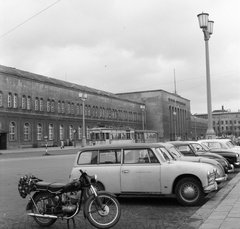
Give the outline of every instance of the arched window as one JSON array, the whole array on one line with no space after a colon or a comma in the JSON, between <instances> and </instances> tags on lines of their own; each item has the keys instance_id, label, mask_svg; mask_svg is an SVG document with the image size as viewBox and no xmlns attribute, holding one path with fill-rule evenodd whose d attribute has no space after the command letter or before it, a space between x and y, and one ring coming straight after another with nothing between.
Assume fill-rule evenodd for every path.
<instances>
[{"instance_id":1,"label":"arched window","mask_svg":"<svg viewBox=\"0 0 240 229\"><path fill-rule=\"evenodd\" d=\"M24 94L22 97L22 109L26 109L26 104L27 104L26 100L26 96Z\"/></svg>"},{"instance_id":2,"label":"arched window","mask_svg":"<svg viewBox=\"0 0 240 229\"><path fill-rule=\"evenodd\" d=\"M12 108L12 102L13 104L12 99L13 101L12 94L11 93L8 93L8 108Z\"/></svg>"},{"instance_id":3,"label":"arched window","mask_svg":"<svg viewBox=\"0 0 240 229\"><path fill-rule=\"evenodd\" d=\"M31 110L31 97L29 95L27 98L27 110Z\"/></svg>"},{"instance_id":4,"label":"arched window","mask_svg":"<svg viewBox=\"0 0 240 229\"><path fill-rule=\"evenodd\" d=\"M47 112L50 112L50 108L51 104L49 98L47 101Z\"/></svg>"},{"instance_id":5,"label":"arched window","mask_svg":"<svg viewBox=\"0 0 240 229\"><path fill-rule=\"evenodd\" d=\"M3 94L1 90L0 93L0 107L3 107Z\"/></svg>"},{"instance_id":6,"label":"arched window","mask_svg":"<svg viewBox=\"0 0 240 229\"><path fill-rule=\"evenodd\" d=\"M51 112L54 112L55 108L54 110L54 100L52 100L51 103Z\"/></svg>"},{"instance_id":7,"label":"arched window","mask_svg":"<svg viewBox=\"0 0 240 229\"><path fill-rule=\"evenodd\" d=\"M29 141L30 139L30 125L27 121L24 125L24 130L23 128L24 131L24 135L23 133L24 139L24 141Z\"/></svg>"},{"instance_id":8,"label":"arched window","mask_svg":"<svg viewBox=\"0 0 240 229\"><path fill-rule=\"evenodd\" d=\"M78 138L79 140L82 139L82 129L81 125L79 126L78 127Z\"/></svg>"},{"instance_id":9,"label":"arched window","mask_svg":"<svg viewBox=\"0 0 240 229\"><path fill-rule=\"evenodd\" d=\"M74 103L72 103L71 106L71 113L73 116L74 112Z\"/></svg>"},{"instance_id":10,"label":"arched window","mask_svg":"<svg viewBox=\"0 0 240 229\"><path fill-rule=\"evenodd\" d=\"M95 112L95 117L99 118L98 117L98 107L96 105Z\"/></svg>"},{"instance_id":11,"label":"arched window","mask_svg":"<svg viewBox=\"0 0 240 229\"><path fill-rule=\"evenodd\" d=\"M42 140L42 125L43 124L39 123L37 125L37 140Z\"/></svg>"},{"instance_id":12,"label":"arched window","mask_svg":"<svg viewBox=\"0 0 240 229\"><path fill-rule=\"evenodd\" d=\"M13 99L13 106L14 108L18 108L18 96L15 92Z\"/></svg>"},{"instance_id":13,"label":"arched window","mask_svg":"<svg viewBox=\"0 0 240 229\"><path fill-rule=\"evenodd\" d=\"M73 126L71 124L69 127L69 139L72 140L73 140Z\"/></svg>"},{"instance_id":14,"label":"arched window","mask_svg":"<svg viewBox=\"0 0 240 229\"><path fill-rule=\"evenodd\" d=\"M80 114L82 117L83 113L83 108L81 103L80 108Z\"/></svg>"},{"instance_id":15,"label":"arched window","mask_svg":"<svg viewBox=\"0 0 240 229\"><path fill-rule=\"evenodd\" d=\"M78 103L76 107L77 117L80 113L80 107Z\"/></svg>"},{"instance_id":16,"label":"arched window","mask_svg":"<svg viewBox=\"0 0 240 229\"><path fill-rule=\"evenodd\" d=\"M62 100L62 113L65 113L65 104Z\"/></svg>"},{"instance_id":17,"label":"arched window","mask_svg":"<svg viewBox=\"0 0 240 229\"><path fill-rule=\"evenodd\" d=\"M9 129L9 140L12 141L16 141L17 140L16 137L17 132L16 123L14 122L10 122Z\"/></svg>"},{"instance_id":18,"label":"arched window","mask_svg":"<svg viewBox=\"0 0 240 229\"><path fill-rule=\"evenodd\" d=\"M49 139L50 141L53 140L54 136L54 128L53 124L49 124Z\"/></svg>"},{"instance_id":19,"label":"arched window","mask_svg":"<svg viewBox=\"0 0 240 229\"><path fill-rule=\"evenodd\" d=\"M35 99L35 111L38 111L39 109L39 100L37 96Z\"/></svg>"},{"instance_id":20,"label":"arched window","mask_svg":"<svg viewBox=\"0 0 240 229\"><path fill-rule=\"evenodd\" d=\"M58 103L57 107L58 113L61 113L61 101L58 101ZM60 138L60 140L61 140L61 139Z\"/></svg>"},{"instance_id":21,"label":"arched window","mask_svg":"<svg viewBox=\"0 0 240 229\"><path fill-rule=\"evenodd\" d=\"M59 129L60 137L59 135L60 139L60 140L64 140L64 126L61 124L59 128Z\"/></svg>"},{"instance_id":22,"label":"arched window","mask_svg":"<svg viewBox=\"0 0 240 229\"><path fill-rule=\"evenodd\" d=\"M39 106L41 112L42 110L43 112L43 104L44 102L42 97L40 100L40 108Z\"/></svg>"},{"instance_id":23,"label":"arched window","mask_svg":"<svg viewBox=\"0 0 240 229\"><path fill-rule=\"evenodd\" d=\"M67 106L67 114L70 114L71 108L70 103L68 103Z\"/></svg>"}]
</instances>

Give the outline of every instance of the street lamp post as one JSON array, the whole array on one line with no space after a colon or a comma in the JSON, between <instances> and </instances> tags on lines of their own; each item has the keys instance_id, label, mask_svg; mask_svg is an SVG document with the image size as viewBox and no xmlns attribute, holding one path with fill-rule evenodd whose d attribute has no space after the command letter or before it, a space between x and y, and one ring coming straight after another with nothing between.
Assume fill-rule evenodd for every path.
<instances>
[{"instance_id":1,"label":"street lamp post","mask_svg":"<svg viewBox=\"0 0 240 229\"><path fill-rule=\"evenodd\" d=\"M176 111L173 112L174 122L174 141L178 140L177 139L177 125L176 120L177 122L176 117L177 114Z\"/></svg>"},{"instance_id":2,"label":"street lamp post","mask_svg":"<svg viewBox=\"0 0 240 229\"><path fill-rule=\"evenodd\" d=\"M199 25L202 30L204 34L205 45L206 61L206 74L207 94L207 99L208 119L208 128L206 134L206 138L211 139L209 138L214 138L216 137L215 132L213 129L212 112L211 90L210 77L210 73L209 54L209 49L208 42L212 33L213 33L213 21L209 21L208 18L209 14L205 13L200 13L202 14L198 14Z\"/></svg>"},{"instance_id":3,"label":"street lamp post","mask_svg":"<svg viewBox=\"0 0 240 229\"><path fill-rule=\"evenodd\" d=\"M195 129L195 140L197 140L197 136L196 127L196 116L194 116Z\"/></svg>"},{"instance_id":4,"label":"street lamp post","mask_svg":"<svg viewBox=\"0 0 240 229\"><path fill-rule=\"evenodd\" d=\"M142 111L142 128L144 131L144 117L145 105L140 105L140 107Z\"/></svg>"},{"instance_id":5,"label":"street lamp post","mask_svg":"<svg viewBox=\"0 0 240 229\"><path fill-rule=\"evenodd\" d=\"M83 119L82 117L83 123L83 128L82 141L82 145L83 147L86 146L86 141L85 126L85 101L87 98L87 93L84 93L80 92L79 95L79 97L82 101L82 106L83 110L82 108L83 115Z\"/></svg>"}]
</instances>

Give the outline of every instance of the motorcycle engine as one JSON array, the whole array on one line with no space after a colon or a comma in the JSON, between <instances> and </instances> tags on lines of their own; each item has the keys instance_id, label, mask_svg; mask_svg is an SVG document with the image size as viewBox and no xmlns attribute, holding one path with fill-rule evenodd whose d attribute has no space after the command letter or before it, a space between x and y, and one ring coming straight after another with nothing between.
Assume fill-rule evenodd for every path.
<instances>
[{"instance_id":1,"label":"motorcycle engine","mask_svg":"<svg viewBox=\"0 0 240 229\"><path fill-rule=\"evenodd\" d=\"M77 205L75 204L79 201L80 195L80 193L78 192L73 192L69 193L66 193L62 195L62 202L63 206L62 207L62 211L67 214L72 214L76 211Z\"/></svg>"}]
</instances>

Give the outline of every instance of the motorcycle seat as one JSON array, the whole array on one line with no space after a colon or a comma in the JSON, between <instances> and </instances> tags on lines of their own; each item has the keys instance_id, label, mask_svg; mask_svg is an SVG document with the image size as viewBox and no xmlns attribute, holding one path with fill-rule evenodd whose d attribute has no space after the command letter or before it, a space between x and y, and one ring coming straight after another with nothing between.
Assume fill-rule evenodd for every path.
<instances>
[{"instance_id":1,"label":"motorcycle seat","mask_svg":"<svg viewBox=\"0 0 240 229\"><path fill-rule=\"evenodd\" d=\"M36 185L36 189L40 191L58 192L59 191L63 190L66 185L65 183L48 182L47 182L38 182L34 185Z\"/></svg>"}]
</instances>

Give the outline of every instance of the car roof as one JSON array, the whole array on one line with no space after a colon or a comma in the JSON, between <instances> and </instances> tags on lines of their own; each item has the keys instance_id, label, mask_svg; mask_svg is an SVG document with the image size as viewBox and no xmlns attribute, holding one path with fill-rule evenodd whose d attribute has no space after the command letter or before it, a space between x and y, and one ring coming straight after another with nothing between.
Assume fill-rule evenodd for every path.
<instances>
[{"instance_id":1,"label":"car roof","mask_svg":"<svg viewBox=\"0 0 240 229\"><path fill-rule=\"evenodd\" d=\"M96 150L107 149L111 149L128 148L148 148L165 147L160 143L123 143L125 144L121 143L123 144L116 144L100 145L88 146L81 148L80 147L80 151L87 150Z\"/></svg>"},{"instance_id":2,"label":"car roof","mask_svg":"<svg viewBox=\"0 0 240 229\"><path fill-rule=\"evenodd\" d=\"M193 143L198 143L200 142L192 141L169 141L171 142L166 142L173 145L185 145Z\"/></svg>"},{"instance_id":3,"label":"car roof","mask_svg":"<svg viewBox=\"0 0 240 229\"><path fill-rule=\"evenodd\" d=\"M232 140L230 139L203 139L199 140L199 142L227 142Z\"/></svg>"}]
</instances>

